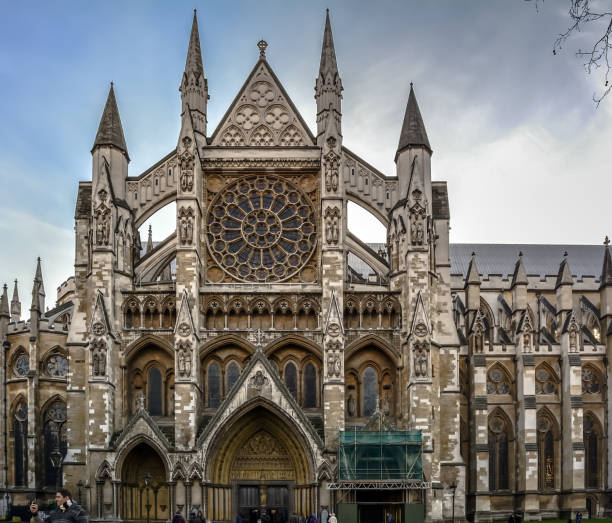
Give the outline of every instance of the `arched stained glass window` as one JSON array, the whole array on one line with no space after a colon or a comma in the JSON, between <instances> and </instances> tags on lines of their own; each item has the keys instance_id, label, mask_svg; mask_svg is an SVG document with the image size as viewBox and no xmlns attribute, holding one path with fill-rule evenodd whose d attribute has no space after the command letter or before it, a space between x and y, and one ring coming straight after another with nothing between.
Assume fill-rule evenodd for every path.
<instances>
[{"instance_id":1,"label":"arched stained glass window","mask_svg":"<svg viewBox=\"0 0 612 523\"><path fill-rule=\"evenodd\" d=\"M312 363L308 363L304 370L304 408L315 408L317 404L317 384L316 369Z\"/></svg>"},{"instance_id":2,"label":"arched stained glass window","mask_svg":"<svg viewBox=\"0 0 612 523\"><path fill-rule=\"evenodd\" d=\"M363 412L366 417L370 416L375 412L377 405L377 373L372 367L368 367L363 374Z\"/></svg>"},{"instance_id":3,"label":"arched stained glass window","mask_svg":"<svg viewBox=\"0 0 612 523\"><path fill-rule=\"evenodd\" d=\"M221 384L220 369L218 364L213 362L208 369L208 408L217 408L220 403L220 386Z\"/></svg>"},{"instance_id":4,"label":"arched stained glass window","mask_svg":"<svg viewBox=\"0 0 612 523\"><path fill-rule=\"evenodd\" d=\"M226 371L227 379L227 391L230 391L239 378L240 372L239 365L235 362L231 362L228 366Z\"/></svg>"},{"instance_id":5,"label":"arched stained glass window","mask_svg":"<svg viewBox=\"0 0 612 523\"><path fill-rule=\"evenodd\" d=\"M599 436L594 422L590 415L585 415L583 423L583 439L585 447L585 462L586 466L585 475L585 488L599 488L600 484L599 479Z\"/></svg>"},{"instance_id":6,"label":"arched stained glass window","mask_svg":"<svg viewBox=\"0 0 612 523\"><path fill-rule=\"evenodd\" d=\"M148 411L151 416L162 416L162 377L160 371L156 366L150 369L148 376Z\"/></svg>"},{"instance_id":7,"label":"arched stained glass window","mask_svg":"<svg viewBox=\"0 0 612 523\"><path fill-rule=\"evenodd\" d=\"M555 489L555 444L551 421L546 417L542 416L537 420L538 440L538 451L539 465L538 469L539 475L539 489Z\"/></svg>"},{"instance_id":8,"label":"arched stained glass window","mask_svg":"<svg viewBox=\"0 0 612 523\"><path fill-rule=\"evenodd\" d=\"M489 490L505 490L509 488L508 446L508 439L506 423L502 417L498 416L493 416L489 423L488 445L489 451Z\"/></svg>"},{"instance_id":9,"label":"arched stained glass window","mask_svg":"<svg viewBox=\"0 0 612 523\"><path fill-rule=\"evenodd\" d=\"M16 486L26 486L27 460L27 407L26 403L22 401L15 410L14 419L14 453L15 483Z\"/></svg>"},{"instance_id":10,"label":"arched stained glass window","mask_svg":"<svg viewBox=\"0 0 612 523\"><path fill-rule=\"evenodd\" d=\"M295 399L297 399L297 372L296 367L293 362L289 362L285 367L284 376L285 384L288 389Z\"/></svg>"},{"instance_id":11,"label":"arched stained glass window","mask_svg":"<svg viewBox=\"0 0 612 523\"><path fill-rule=\"evenodd\" d=\"M44 462L45 474L44 478L46 486L55 486L57 479L57 469L54 467L51 459L52 453L58 450L65 457L67 450L66 425L67 414L66 405L60 401L56 401L48 408L44 418L45 421L43 430L44 438Z\"/></svg>"}]
</instances>

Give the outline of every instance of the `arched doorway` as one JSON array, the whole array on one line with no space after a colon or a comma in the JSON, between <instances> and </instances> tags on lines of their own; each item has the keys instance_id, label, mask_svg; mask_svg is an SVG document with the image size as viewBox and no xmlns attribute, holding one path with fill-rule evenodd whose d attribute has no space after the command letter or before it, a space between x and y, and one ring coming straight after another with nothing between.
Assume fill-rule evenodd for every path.
<instances>
[{"instance_id":1,"label":"arched doorway","mask_svg":"<svg viewBox=\"0 0 612 523\"><path fill-rule=\"evenodd\" d=\"M166 521L171 519L170 510L170 499L166 468L160 456L152 447L145 443L138 443L129 453L124 460L121 472L120 503L120 513L123 521L147 521L147 505L149 505L149 520L154 521ZM150 475L149 487L147 490L147 480Z\"/></svg>"},{"instance_id":2,"label":"arched doorway","mask_svg":"<svg viewBox=\"0 0 612 523\"><path fill-rule=\"evenodd\" d=\"M266 510L270 515L277 514L277 521L287 521L293 511L300 515L312 514L315 504L315 489L312 484L310 471L311 467L307 451L295 428L265 406L258 406L243 415L216 437L216 443L212 448L209 470L212 486L207 489L207 509L209 517L216 521L234 521L239 513L248 522L252 512Z\"/></svg>"}]
</instances>

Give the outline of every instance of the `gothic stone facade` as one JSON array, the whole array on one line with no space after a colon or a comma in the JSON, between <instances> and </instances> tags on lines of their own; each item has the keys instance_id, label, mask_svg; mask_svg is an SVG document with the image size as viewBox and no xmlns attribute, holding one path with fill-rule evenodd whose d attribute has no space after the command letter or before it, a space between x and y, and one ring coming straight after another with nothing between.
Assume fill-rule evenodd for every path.
<instances>
[{"instance_id":1,"label":"gothic stone facade","mask_svg":"<svg viewBox=\"0 0 612 523\"><path fill-rule=\"evenodd\" d=\"M608 248L574 248L576 261L604 269L572 271L571 258L543 245L522 256L504 246L480 245L467 264L464 246L449 246L449 207L445 182L430 180L432 152L412 86L396 155L397 175L387 177L344 146L342 136L342 90L328 17L325 26L320 68L315 87L317 127L315 136L305 124L266 59L263 40L258 61L215 131L206 132L208 93L195 16L182 80L182 126L176 147L138 177L128 174L129 158L112 85L93 147L91 180L79 183L75 215L75 273L58 291L58 306L45 312L45 290L39 261L28 319L23 321L17 287L9 307L6 286L0 308L2 389L2 504L23 505L34 495L52 494L57 472L50 458L59 451L64 457L60 481L79 495L95 519L143 519L146 504L151 505L150 518L166 521L176 509L202 508L214 521L229 521L247 504L284 507L305 514L337 503L340 497L326 486L336 480L338 431L363 426L376 414L397 428L422 430L425 491L377 492L377 499L423 501L428 521L450 519L453 508L451 484L456 485L455 517L482 520L502 519L515 509L527 518L562 517L589 509L594 516L608 515L612 467L608 467L608 354L612 349L612 264ZM365 244L346 229L347 202L360 204L388 227L387 244L380 249ZM176 202L176 234L142 250L138 228L168 202ZM144 473L151 474L151 489L143 488Z\"/></svg>"}]
</instances>

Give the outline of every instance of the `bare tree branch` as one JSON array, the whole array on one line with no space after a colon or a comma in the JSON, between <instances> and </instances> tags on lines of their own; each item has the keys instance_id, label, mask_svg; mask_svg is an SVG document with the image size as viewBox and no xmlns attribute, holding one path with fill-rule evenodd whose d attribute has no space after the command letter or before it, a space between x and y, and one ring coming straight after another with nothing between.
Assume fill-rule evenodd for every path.
<instances>
[{"instance_id":1,"label":"bare tree branch","mask_svg":"<svg viewBox=\"0 0 612 523\"><path fill-rule=\"evenodd\" d=\"M584 59L584 66L589 75L603 67L603 75L604 85L601 93L593 93L593 100L598 106L605 97L609 94L612 89L609 79L612 68L609 53L612 48L612 10L606 10L605 7L612 8L612 2L608 0L569 0L569 14L571 23L566 31L558 36L553 46L553 55L562 50L568 39L576 33L580 33L584 30L599 30L600 36L587 51L579 48L575 55ZM544 0L534 0L537 10L539 2Z\"/></svg>"}]
</instances>

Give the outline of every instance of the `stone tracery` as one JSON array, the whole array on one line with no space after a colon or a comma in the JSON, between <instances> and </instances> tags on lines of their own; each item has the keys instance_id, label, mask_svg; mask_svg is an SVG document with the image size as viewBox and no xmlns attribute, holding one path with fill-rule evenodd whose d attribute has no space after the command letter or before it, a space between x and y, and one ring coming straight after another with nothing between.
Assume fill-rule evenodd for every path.
<instances>
[{"instance_id":1,"label":"stone tracery","mask_svg":"<svg viewBox=\"0 0 612 523\"><path fill-rule=\"evenodd\" d=\"M313 254L316 243L316 230L314 209L305 194L290 181L276 176L247 176L230 183L216 197L209 209L207 239L213 259L229 274L242 281L283 281L297 273L308 261Z\"/></svg>"}]
</instances>

